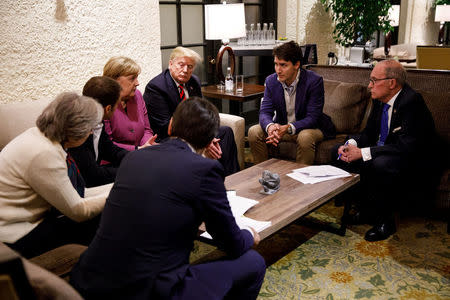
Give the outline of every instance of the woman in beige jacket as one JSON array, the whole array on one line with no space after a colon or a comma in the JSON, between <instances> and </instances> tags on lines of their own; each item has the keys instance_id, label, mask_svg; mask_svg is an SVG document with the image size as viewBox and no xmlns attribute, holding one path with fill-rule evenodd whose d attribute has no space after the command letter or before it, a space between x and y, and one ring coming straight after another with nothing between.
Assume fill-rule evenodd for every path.
<instances>
[{"instance_id":1,"label":"woman in beige jacket","mask_svg":"<svg viewBox=\"0 0 450 300\"><path fill-rule=\"evenodd\" d=\"M37 126L29 129L11 141L0 153L0 240L27 257L31 257L63 244L74 242L88 244L95 233L98 223L98 216L103 209L108 194L112 184L86 189L75 165L68 163L66 149L79 146L85 141L94 128L102 119L103 109L94 99L71 93L63 93L48 105L36 121ZM70 179L68 174L68 170L75 170Z\"/></svg>"}]
</instances>

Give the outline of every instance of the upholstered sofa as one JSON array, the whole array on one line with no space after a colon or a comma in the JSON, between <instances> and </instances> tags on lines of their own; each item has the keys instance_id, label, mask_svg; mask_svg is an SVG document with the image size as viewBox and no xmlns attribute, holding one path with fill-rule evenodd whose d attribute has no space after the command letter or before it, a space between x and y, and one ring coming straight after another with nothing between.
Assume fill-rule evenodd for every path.
<instances>
[{"instance_id":1,"label":"upholstered sofa","mask_svg":"<svg viewBox=\"0 0 450 300\"><path fill-rule=\"evenodd\" d=\"M324 141L317 145L315 161L316 164L325 164L331 161L330 151L335 144L344 142L345 137L349 134L357 132L364 128L371 110L370 95L367 88L371 70L370 68L342 66L330 66L310 65L306 68L319 74L324 78L325 98L324 112L330 116L337 129L337 135L335 139ZM450 211L450 158L448 154L450 149L450 94L449 90L450 82L450 71L407 69L407 81L410 86L421 93L433 116L437 132L444 148L445 155L441 156L442 165L445 170L442 175L440 184L437 191L436 200L436 207ZM295 159L295 144L281 145L280 154L283 158Z\"/></svg>"},{"instance_id":2,"label":"upholstered sofa","mask_svg":"<svg viewBox=\"0 0 450 300\"><path fill-rule=\"evenodd\" d=\"M39 100L37 101L28 101L8 103L0 104L0 150L15 137L27 129L31 127L35 126L35 121L41 112L49 102L49 100ZM238 158L241 169L244 167L244 147L245 125L244 119L242 117L221 113L220 116L221 125L230 127L233 131L238 151Z\"/></svg>"}]
</instances>

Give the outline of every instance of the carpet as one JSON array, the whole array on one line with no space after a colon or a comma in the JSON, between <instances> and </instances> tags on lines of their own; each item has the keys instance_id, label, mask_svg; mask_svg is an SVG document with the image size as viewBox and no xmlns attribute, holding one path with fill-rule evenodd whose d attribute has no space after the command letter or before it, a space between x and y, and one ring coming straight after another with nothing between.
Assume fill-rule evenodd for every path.
<instances>
[{"instance_id":1,"label":"carpet","mask_svg":"<svg viewBox=\"0 0 450 300\"><path fill-rule=\"evenodd\" d=\"M420 217L401 217L397 220L398 232L385 241L369 243L364 240L364 234L370 227L366 225L349 226L345 238L320 229L320 227L311 226L310 222L305 227L305 221L336 223L342 213L342 208L329 203L309 215L295 222L262 242L256 249L265 259L268 266L264 282L258 299L324 299L328 300L347 299L431 299L450 299L450 236L446 232L446 224L442 221ZM219 258L222 253L214 247L197 241L190 261L205 261Z\"/></svg>"}]
</instances>

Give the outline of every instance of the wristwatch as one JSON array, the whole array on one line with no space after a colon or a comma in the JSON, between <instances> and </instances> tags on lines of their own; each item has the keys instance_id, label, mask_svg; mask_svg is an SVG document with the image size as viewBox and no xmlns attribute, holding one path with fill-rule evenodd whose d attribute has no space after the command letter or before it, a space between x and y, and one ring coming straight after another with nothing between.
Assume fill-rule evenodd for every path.
<instances>
[{"instance_id":1,"label":"wristwatch","mask_svg":"<svg viewBox=\"0 0 450 300\"><path fill-rule=\"evenodd\" d=\"M292 135L293 132L292 127L290 124L288 124L287 133L291 135Z\"/></svg>"}]
</instances>

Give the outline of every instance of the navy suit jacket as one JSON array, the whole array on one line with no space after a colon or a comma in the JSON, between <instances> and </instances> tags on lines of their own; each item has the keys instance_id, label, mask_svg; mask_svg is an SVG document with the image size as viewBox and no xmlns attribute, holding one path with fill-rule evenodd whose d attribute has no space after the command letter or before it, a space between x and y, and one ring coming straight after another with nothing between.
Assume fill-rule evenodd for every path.
<instances>
[{"instance_id":1,"label":"navy suit jacket","mask_svg":"<svg viewBox=\"0 0 450 300\"><path fill-rule=\"evenodd\" d=\"M302 69L296 90L295 111L296 121L292 124L295 126L297 135L302 129L312 129L316 128L321 129L325 138L330 138L335 136L335 128L329 116L323 113L324 99L324 89L322 77L311 71ZM264 131L268 124L274 122L284 125L288 123L285 98L282 84L277 79L277 74L275 73L266 78L265 87L264 98L262 102L259 117L260 125Z\"/></svg>"},{"instance_id":2,"label":"navy suit jacket","mask_svg":"<svg viewBox=\"0 0 450 300\"><path fill-rule=\"evenodd\" d=\"M167 132L169 121L180 101L178 89L170 74L169 68L152 79L147 85L143 96L147 109L151 127L156 134L158 134L158 140L162 140L169 136ZM195 96L202 97L201 84L197 76L192 75L189 81L184 85L188 91L189 97Z\"/></svg>"},{"instance_id":3,"label":"navy suit jacket","mask_svg":"<svg viewBox=\"0 0 450 300\"><path fill-rule=\"evenodd\" d=\"M394 103L388 135L383 146L376 146L378 139L379 141L383 103L377 100L373 100L373 108L365 129L360 134L349 137L356 140L359 148L370 147L372 158L382 155L395 155L406 161L411 162L416 161L414 164L422 160L415 156L426 149L425 147L433 148L436 140L435 130L433 118L424 101L421 95L412 89L409 85L405 84Z\"/></svg>"},{"instance_id":4,"label":"navy suit jacket","mask_svg":"<svg viewBox=\"0 0 450 300\"><path fill-rule=\"evenodd\" d=\"M126 150L117 146L110 140L103 127L99 140L98 149L98 159L95 158L95 154L93 140L93 135L90 135L86 141L81 146L73 148L69 148L68 151L74 159L85 182L87 187L92 187L114 182L117 170L123 158L129 151ZM110 162L110 164L104 165L99 164L103 160Z\"/></svg>"},{"instance_id":5,"label":"navy suit jacket","mask_svg":"<svg viewBox=\"0 0 450 300\"><path fill-rule=\"evenodd\" d=\"M115 183L107 200L96 236L72 272L71 282L87 299L92 298L103 299L112 295L126 299L147 299L156 289L159 300L169 296L171 288L185 277L189 269L189 255L193 247L193 241L197 237L199 224L204 221L207 229L219 246L232 257L238 257L252 247L254 241L251 233L238 227L232 214L225 191L223 168L217 161L205 158L193 152L187 144L179 139L170 139L164 143L132 152L125 157L119 169ZM155 278L163 278L164 285L154 286Z\"/></svg>"}]
</instances>

